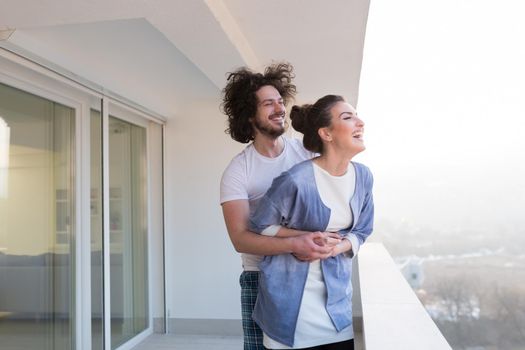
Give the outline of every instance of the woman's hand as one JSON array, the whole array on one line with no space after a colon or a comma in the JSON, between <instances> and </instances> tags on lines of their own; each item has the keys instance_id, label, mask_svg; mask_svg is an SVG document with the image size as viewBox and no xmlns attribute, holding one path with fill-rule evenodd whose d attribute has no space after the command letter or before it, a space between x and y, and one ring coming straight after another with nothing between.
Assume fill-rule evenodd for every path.
<instances>
[{"instance_id":1,"label":"woman's hand","mask_svg":"<svg viewBox=\"0 0 525 350\"><path fill-rule=\"evenodd\" d=\"M296 250L293 254L298 260L305 261L311 261L328 258L335 255L333 251L337 245L341 243L341 237L338 233L330 232L321 232L306 232L303 235L294 237L296 239L306 239L309 244L308 250L300 253Z\"/></svg>"},{"instance_id":2,"label":"woman's hand","mask_svg":"<svg viewBox=\"0 0 525 350\"><path fill-rule=\"evenodd\" d=\"M342 253L344 253L349 251L352 249L352 245L349 239L341 239L339 244L336 245L332 251L332 252L331 256L334 257Z\"/></svg>"},{"instance_id":3,"label":"woman's hand","mask_svg":"<svg viewBox=\"0 0 525 350\"><path fill-rule=\"evenodd\" d=\"M321 232L321 236L314 240L317 245L321 246L334 247L338 245L341 241L342 238L338 233L334 232Z\"/></svg>"},{"instance_id":4,"label":"woman's hand","mask_svg":"<svg viewBox=\"0 0 525 350\"><path fill-rule=\"evenodd\" d=\"M347 239L343 239L342 236L335 232L323 232L323 237L318 239L315 243L321 246L333 248L331 252L330 257L334 257L342 253L349 252L352 248L352 243Z\"/></svg>"}]
</instances>

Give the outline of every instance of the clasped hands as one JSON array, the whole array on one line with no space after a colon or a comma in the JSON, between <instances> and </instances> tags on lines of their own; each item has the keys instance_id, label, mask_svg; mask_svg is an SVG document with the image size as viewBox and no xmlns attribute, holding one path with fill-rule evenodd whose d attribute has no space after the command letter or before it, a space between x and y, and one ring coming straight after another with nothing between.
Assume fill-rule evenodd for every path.
<instances>
[{"instance_id":1,"label":"clasped hands","mask_svg":"<svg viewBox=\"0 0 525 350\"><path fill-rule=\"evenodd\" d=\"M309 232L295 237L298 241L293 254L297 259L304 261L310 261L332 257L351 249L351 243L347 239L343 240L342 236L335 232Z\"/></svg>"}]
</instances>

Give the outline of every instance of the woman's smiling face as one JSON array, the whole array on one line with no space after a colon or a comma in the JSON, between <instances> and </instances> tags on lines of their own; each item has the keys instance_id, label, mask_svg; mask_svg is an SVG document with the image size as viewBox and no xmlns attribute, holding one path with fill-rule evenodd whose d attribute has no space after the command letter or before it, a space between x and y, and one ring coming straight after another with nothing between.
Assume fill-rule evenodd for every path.
<instances>
[{"instance_id":1,"label":"woman's smiling face","mask_svg":"<svg viewBox=\"0 0 525 350\"><path fill-rule=\"evenodd\" d=\"M336 151L340 151L346 154L352 154L352 156L361 152L365 149L363 138L364 128L364 123L358 116L354 107L345 102L337 102L331 109L331 124L328 128L329 133L332 138L331 144L332 143Z\"/></svg>"}]
</instances>

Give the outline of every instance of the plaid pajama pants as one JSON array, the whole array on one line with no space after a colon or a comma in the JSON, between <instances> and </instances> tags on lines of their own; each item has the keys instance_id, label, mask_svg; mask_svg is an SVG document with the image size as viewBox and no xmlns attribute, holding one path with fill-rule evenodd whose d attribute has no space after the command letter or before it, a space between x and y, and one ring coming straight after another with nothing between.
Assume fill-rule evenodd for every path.
<instances>
[{"instance_id":1,"label":"plaid pajama pants","mask_svg":"<svg viewBox=\"0 0 525 350\"><path fill-rule=\"evenodd\" d=\"M240 275L241 297L242 322L244 337L244 350L264 350L263 343L263 333L256 323L252 319L252 314L256 301L258 290L258 286L259 272L255 271L245 271Z\"/></svg>"}]
</instances>

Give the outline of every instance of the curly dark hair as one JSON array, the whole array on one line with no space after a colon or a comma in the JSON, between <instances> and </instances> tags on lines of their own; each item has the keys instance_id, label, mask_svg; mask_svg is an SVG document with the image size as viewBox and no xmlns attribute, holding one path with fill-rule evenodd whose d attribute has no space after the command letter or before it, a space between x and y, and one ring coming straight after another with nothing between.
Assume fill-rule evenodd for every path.
<instances>
[{"instance_id":1,"label":"curly dark hair","mask_svg":"<svg viewBox=\"0 0 525 350\"><path fill-rule=\"evenodd\" d=\"M270 65L265 69L263 74L254 72L245 67L240 68L237 70L228 74L227 83L223 90L223 101L221 105L223 113L227 115L228 119L228 127L225 132L229 134L235 140L242 143L247 143L254 139L255 134L254 129L250 121L256 114L258 103L256 93L261 87L271 85L280 93L285 105L293 99L296 93L296 86L291 82L295 76L293 72L293 66L285 62Z\"/></svg>"}]
</instances>

